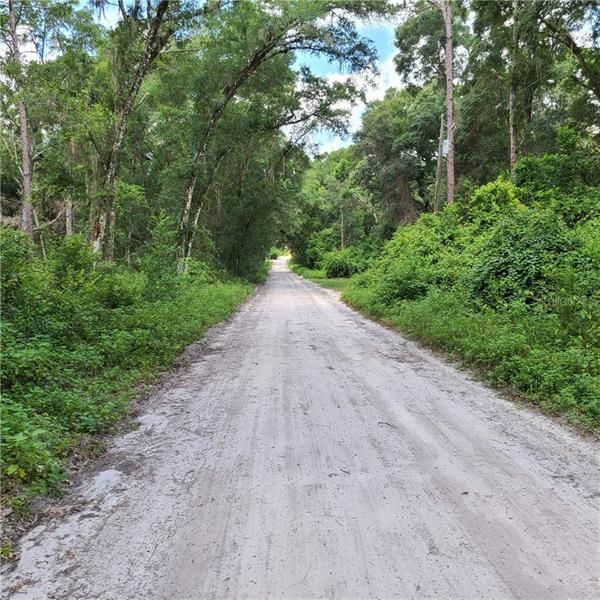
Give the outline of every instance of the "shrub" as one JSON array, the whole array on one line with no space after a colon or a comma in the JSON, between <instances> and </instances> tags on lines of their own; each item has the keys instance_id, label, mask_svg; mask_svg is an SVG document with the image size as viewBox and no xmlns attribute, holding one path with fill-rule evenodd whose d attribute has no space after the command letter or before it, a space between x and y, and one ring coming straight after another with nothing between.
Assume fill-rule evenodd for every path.
<instances>
[{"instance_id":1,"label":"shrub","mask_svg":"<svg viewBox=\"0 0 600 600\"><path fill-rule=\"evenodd\" d=\"M467 287L472 298L477 299L492 307L498 307L508 302L519 300L529 303L542 299L552 277L560 265L564 263L565 254L573 247L572 238L563 222L550 212L529 209L502 220L491 232L484 244L467 277Z\"/></svg>"},{"instance_id":2,"label":"shrub","mask_svg":"<svg viewBox=\"0 0 600 600\"><path fill-rule=\"evenodd\" d=\"M482 227L488 227L496 223L500 216L505 217L518 211L525 207L518 198L518 191L515 185L509 180L501 178L476 189L469 197L467 202L461 204L466 217Z\"/></svg>"},{"instance_id":3,"label":"shrub","mask_svg":"<svg viewBox=\"0 0 600 600\"><path fill-rule=\"evenodd\" d=\"M224 273L219 271L205 262L198 260L189 258L185 260L185 266L183 270L186 279L197 284L211 284L225 279L226 277Z\"/></svg>"},{"instance_id":4,"label":"shrub","mask_svg":"<svg viewBox=\"0 0 600 600\"><path fill-rule=\"evenodd\" d=\"M2 267L0 270L0 286L4 307L13 305L21 300L21 295L22 287L29 272L29 261L33 252L33 248L28 238L23 232L14 230L4 227L0 227L0 254L2 261Z\"/></svg>"},{"instance_id":5,"label":"shrub","mask_svg":"<svg viewBox=\"0 0 600 600\"><path fill-rule=\"evenodd\" d=\"M559 154L547 154L540 156L526 156L520 159L515 165L512 177L513 181L526 194L543 192L549 189L559 189L568 192L573 188L579 185L590 186L600 186L600 158L596 152L588 152L582 149Z\"/></svg>"},{"instance_id":6,"label":"shrub","mask_svg":"<svg viewBox=\"0 0 600 600\"><path fill-rule=\"evenodd\" d=\"M422 215L414 226L401 227L386 246L380 259L375 262L371 270L374 276L373 284L379 298L386 304L391 305L404 300L412 300L424 296L432 286L447 287L453 285L461 276L465 269L465 258L470 251L469 246L470 233L466 227L460 227L457 208L449 207L439 215Z\"/></svg>"},{"instance_id":7,"label":"shrub","mask_svg":"<svg viewBox=\"0 0 600 600\"><path fill-rule=\"evenodd\" d=\"M339 242L339 231L335 227L330 227L314 233L309 237L305 253L305 267L313 268L321 266L324 258L327 253L336 249Z\"/></svg>"},{"instance_id":8,"label":"shrub","mask_svg":"<svg viewBox=\"0 0 600 600\"><path fill-rule=\"evenodd\" d=\"M531 204L542 209L550 210L561 218L568 226L573 227L582 222L600 217L600 187L588 187L580 185L574 187L568 191L561 190L557 188L541 191L532 196Z\"/></svg>"},{"instance_id":9,"label":"shrub","mask_svg":"<svg viewBox=\"0 0 600 600\"><path fill-rule=\"evenodd\" d=\"M142 272L136 272L121 265L107 264L105 263L98 266L98 270L95 276L94 288L92 292L93 298L107 308L112 309L123 307L132 306L142 301L147 287L147 275Z\"/></svg>"},{"instance_id":10,"label":"shrub","mask_svg":"<svg viewBox=\"0 0 600 600\"><path fill-rule=\"evenodd\" d=\"M349 277L360 270L357 258L351 248L345 248L347 249L331 251L325 254L322 261L323 268L327 278Z\"/></svg>"}]
</instances>

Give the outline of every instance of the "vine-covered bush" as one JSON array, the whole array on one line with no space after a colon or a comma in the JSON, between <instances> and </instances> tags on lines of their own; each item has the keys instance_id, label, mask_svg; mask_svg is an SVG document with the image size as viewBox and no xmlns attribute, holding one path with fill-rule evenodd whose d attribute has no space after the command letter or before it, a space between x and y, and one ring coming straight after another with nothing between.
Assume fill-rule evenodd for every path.
<instances>
[{"instance_id":1,"label":"vine-covered bush","mask_svg":"<svg viewBox=\"0 0 600 600\"><path fill-rule=\"evenodd\" d=\"M336 250L326 253L321 262L322 265L328 278L348 277L360 271L361 262L359 257L350 247L343 250Z\"/></svg>"}]
</instances>

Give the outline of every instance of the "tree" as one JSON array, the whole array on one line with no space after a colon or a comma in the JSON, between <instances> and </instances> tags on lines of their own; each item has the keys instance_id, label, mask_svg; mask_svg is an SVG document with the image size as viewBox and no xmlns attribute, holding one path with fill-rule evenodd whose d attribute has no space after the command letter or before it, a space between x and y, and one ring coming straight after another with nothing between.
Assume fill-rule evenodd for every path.
<instances>
[{"instance_id":1,"label":"tree","mask_svg":"<svg viewBox=\"0 0 600 600\"><path fill-rule=\"evenodd\" d=\"M18 98L17 102L19 123L21 152L22 194L22 204L20 220L20 227L33 240L34 222L33 206L31 202L32 182L32 166L26 106L22 98ZM18 29L19 25L16 8L13 0L8 0L10 41L9 48L11 57L15 64L15 75L14 79L17 95L22 84L22 76L23 65L20 47L22 43Z\"/></svg>"},{"instance_id":2,"label":"tree","mask_svg":"<svg viewBox=\"0 0 600 600\"><path fill-rule=\"evenodd\" d=\"M135 48L141 45L142 49L137 51L133 60L129 57L117 57L122 61L133 65L133 76L126 77L117 93L115 109L115 122L110 149L104 168L103 188L98 198L98 202L90 233L93 251L97 253L104 251L107 258L112 258L114 249L115 207L115 190L120 156L130 115L141 86L153 63L174 32L174 28L163 25L170 6L168 0L160 0L154 8L150 2L146 5L146 12L144 16L139 2L135 1L128 9L121 0L119 6L122 20L114 34L117 42L121 33L125 32L126 44ZM126 46L116 46L116 53L130 51ZM107 241L107 230L110 236Z\"/></svg>"},{"instance_id":3,"label":"tree","mask_svg":"<svg viewBox=\"0 0 600 600\"><path fill-rule=\"evenodd\" d=\"M237 3L219 17L216 39L220 54L233 43L237 45L233 52L224 51L229 60L220 63L222 86L216 90L206 115L191 162L190 174L184 192L184 202L180 226L182 237L186 239L195 193L203 194L204 190L197 190L198 182L205 178L208 146L229 104L241 88L268 62L280 56L290 55L299 50L322 55L346 64L349 70L355 72L371 68L376 56L372 47L358 35L355 25L348 17L352 15L362 17L387 11L385 3L370 1L349 2L345 0L316 0L312 2L276 0L263 6L245 2ZM239 45L240 32L244 43ZM213 79L218 79L213 72Z\"/></svg>"},{"instance_id":4,"label":"tree","mask_svg":"<svg viewBox=\"0 0 600 600\"><path fill-rule=\"evenodd\" d=\"M359 179L373 194L375 199L383 208L393 224L412 223L416 220L419 210L426 208L426 204L416 202L427 195L427 188L431 184L438 144L439 116L443 106L443 98L434 83L422 89L388 90L384 99L370 104L363 115L362 127L356 135L356 151L363 159Z\"/></svg>"},{"instance_id":5,"label":"tree","mask_svg":"<svg viewBox=\"0 0 600 600\"><path fill-rule=\"evenodd\" d=\"M6 4L6 12L0 12L0 18L2 22L1 39L7 50L3 62L5 76L1 82L4 123L7 130L3 141L9 147L14 130L18 132L20 157L17 177L21 194L20 226L31 238L38 227L35 223L37 216L33 201L35 189L34 173L47 145L52 116L48 114L48 107L56 93L55 81L48 87L45 72L52 71L52 67L59 57L77 50L88 49L95 32L88 14L83 10L77 10L75 0L51 2L40 0L21 2L12 0ZM39 108L45 103L44 110Z\"/></svg>"},{"instance_id":6,"label":"tree","mask_svg":"<svg viewBox=\"0 0 600 600\"><path fill-rule=\"evenodd\" d=\"M455 124L454 121L454 59L453 36L453 28L451 0L434 0L436 5L442 13L444 25L445 39L445 77L446 95L447 151L447 179L446 183L447 189L447 203L450 204L454 201L455 173L455 158L454 135Z\"/></svg>"},{"instance_id":7,"label":"tree","mask_svg":"<svg viewBox=\"0 0 600 600\"><path fill-rule=\"evenodd\" d=\"M517 141L516 106L517 70L517 64L519 44L519 0L513 0L512 5L512 43L511 54L510 77L509 106L509 124L510 146L510 165L512 170L517 160Z\"/></svg>"},{"instance_id":8,"label":"tree","mask_svg":"<svg viewBox=\"0 0 600 600\"><path fill-rule=\"evenodd\" d=\"M454 63L455 30L458 34L458 39L461 44L465 36L464 14L462 10L457 11L460 18L457 24L453 14L452 0L418 0L406 11L404 20L396 31L396 42L399 52L395 59L397 69L402 78L408 83L421 85L434 83L445 89L446 101L446 129L447 133L446 178L447 202L452 203L454 198L455 176L455 143L454 92L455 67Z\"/></svg>"},{"instance_id":9,"label":"tree","mask_svg":"<svg viewBox=\"0 0 600 600\"><path fill-rule=\"evenodd\" d=\"M535 4L539 9L539 22L543 25L542 32L557 42L570 54L576 59L581 75L573 74L574 79L581 85L593 93L597 100L600 100L600 60L597 49L597 40L600 30L600 8L595 0L536 0ZM577 42L574 34L582 29L585 23L589 23L593 37L591 49L584 47Z\"/></svg>"}]
</instances>

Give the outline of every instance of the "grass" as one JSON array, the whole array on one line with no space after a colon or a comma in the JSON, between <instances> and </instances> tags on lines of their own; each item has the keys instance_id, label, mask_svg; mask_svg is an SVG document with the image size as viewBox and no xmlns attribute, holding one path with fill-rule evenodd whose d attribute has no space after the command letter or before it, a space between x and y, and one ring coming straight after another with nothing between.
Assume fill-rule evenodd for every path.
<instances>
[{"instance_id":1,"label":"grass","mask_svg":"<svg viewBox=\"0 0 600 600\"><path fill-rule=\"evenodd\" d=\"M344 291L351 278L330 278L326 277L325 271L321 269L311 269L297 265L292 262L291 260L290 265L291 270L301 276L323 287L339 291Z\"/></svg>"},{"instance_id":2,"label":"grass","mask_svg":"<svg viewBox=\"0 0 600 600\"><path fill-rule=\"evenodd\" d=\"M339 291L343 291L346 287L350 279L351 278L310 278L310 280L314 282L323 287Z\"/></svg>"}]
</instances>

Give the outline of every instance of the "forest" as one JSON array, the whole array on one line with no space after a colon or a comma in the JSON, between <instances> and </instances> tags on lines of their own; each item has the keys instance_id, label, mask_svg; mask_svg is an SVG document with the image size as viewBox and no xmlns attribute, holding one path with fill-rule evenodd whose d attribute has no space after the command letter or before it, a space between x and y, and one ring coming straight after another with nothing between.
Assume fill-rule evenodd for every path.
<instances>
[{"instance_id":1,"label":"forest","mask_svg":"<svg viewBox=\"0 0 600 600\"><path fill-rule=\"evenodd\" d=\"M267 275L275 248L288 248L296 272L321 278L350 278L342 296L349 305L465 362L514 395L586 429L598 428L600 415L600 10L595 0L421 0L394 3L381 0L271 0L141 1L9 0L1 9L1 117L2 467L4 490L16 505L28 495L58 491L73 453L89 456L101 450L101 437L128 411L129 401L211 326L229 316ZM359 130L349 131L349 114L365 97L365 83L377 69L374 44L360 32L360 23L383 19L395 22L395 67L403 84L366 105ZM321 155L313 140L322 130L346 137L350 145ZM328 78L315 73L306 57L318 57L339 66L344 78ZM105 16L114 8L119 16L110 26Z\"/></svg>"}]
</instances>

